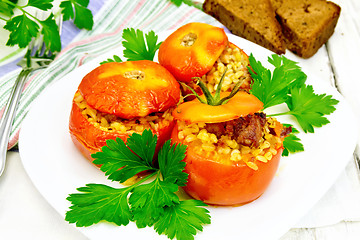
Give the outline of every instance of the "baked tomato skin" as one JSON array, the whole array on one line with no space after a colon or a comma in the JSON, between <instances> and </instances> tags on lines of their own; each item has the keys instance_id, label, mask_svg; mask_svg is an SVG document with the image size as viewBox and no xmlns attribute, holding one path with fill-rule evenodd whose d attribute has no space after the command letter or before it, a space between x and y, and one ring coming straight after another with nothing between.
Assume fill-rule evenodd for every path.
<instances>
[{"instance_id":1,"label":"baked tomato skin","mask_svg":"<svg viewBox=\"0 0 360 240\"><path fill-rule=\"evenodd\" d=\"M103 113L112 114L121 118L128 119L136 117L143 117L155 112L162 112L177 104L180 98L180 89L179 84L169 71L157 63L146 60L141 61L115 62L103 64L93 70L84 77L78 88L81 94L89 106Z\"/></svg>"},{"instance_id":2,"label":"baked tomato skin","mask_svg":"<svg viewBox=\"0 0 360 240\"><path fill-rule=\"evenodd\" d=\"M101 151L101 147L106 146L106 139L113 139L120 138L126 143L130 133L125 133L105 131L96 126L90 122L85 118L81 112L81 110L75 102L72 103L72 109L70 114L69 127L70 134L73 142L76 147L88 160L92 162L94 160L91 156L91 154ZM156 156L162 145L170 138L172 130L175 124L175 121L168 121L168 125L163 125L156 130L152 130L153 134L157 135L158 139L155 151L155 156Z\"/></svg>"},{"instance_id":3,"label":"baked tomato skin","mask_svg":"<svg viewBox=\"0 0 360 240\"><path fill-rule=\"evenodd\" d=\"M159 63L171 72L178 81L181 81L186 83L192 81L192 77L200 77L209 71L210 71L215 62L219 57L227 45L228 43L228 39L223 29L221 28L202 23L193 22L185 25L173 32L161 45L159 49L158 56Z\"/></svg>"},{"instance_id":4,"label":"baked tomato skin","mask_svg":"<svg viewBox=\"0 0 360 240\"><path fill-rule=\"evenodd\" d=\"M257 161L258 170L253 170L245 164L246 163L227 160L220 162L212 160L211 157L207 157L196 153L190 143L187 148L187 152L184 160L186 163L185 171L188 175L188 181L184 189L190 196L196 199L201 200L208 204L217 205L239 205L248 203L256 199L262 195L269 185L274 177L278 168L279 163L282 152L282 147L277 149L277 153L271 160L266 163ZM176 124L172 132L171 136L173 143L183 143L178 137L178 128Z\"/></svg>"},{"instance_id":5,"label":"baked tomato skin","mask_svg":"<svg viewBox=\"0 0 360 240\"><path fill-rule=\"evenodd\" d=\"M188 101L195 99L195 97L190 89L181 85L180 87L181 89L182 95L185 96L185 100ZM197 85L195 80L185 83L192 88L197 94L201 95L203 93L202 92L201 88ZM210 69L210 72L205 73L205 78L207 79L205 83L207 85L209 81L210 81L214 78L213 73L219 71L214 68L215 69ZM239 51L241 55L248 59L249 57L243 50L234 44L230 42L229 41L228 46L231 48L237 48ZM249 91L250 90L251 80L249 79L248 81L244 81L241 85L240 88L244 90ZM227 90L220 90L223 91L231 91L231 89ZM250 67L250 64L248 64L247 67Z\"/></svg>"},{"instance_id":6,"label":"baked tomato skin","mask_svg":"<svg viewBox=\"0 0 360 240\"><path fill-rule=\"evenodd\" d=\"M180 98L180 89L179 84L173 76L163 67L159 64L148 60L141 60L143 61L114 62L101 65L93 70L84 77L79 85L78 90L81 96L86 102L87 105L101 114L110 114L122 119L131 119L146 116L155 112L164 112L177 104ZM69 122L69 129L71 137L75 145L81 152L85 156L92 162L91 154L100 151L102 147L106 145L106 140L120 138L126 143L130 132L111 131L103 128L90 121L84 116L74 96ZM158 136L158 140L156 148L156 154L166 140L170 139L171 131L174 125L174 120L169 119L160 123L156 129L151 131Z\"/></svg>"},{"instance_id":7,"label":"baked tomato skin","mask_svg":"<svg viewBox=\"0 0 360 240\"><path fill-rule=\"evenodd\" d=\"M222 95L215 97L205 93L208 104L200 102L198 99L180 104L173 112L173 116L177 121L172 131L171 138L173 142L187 145L187 151L184 160L186 164L185 171L188 175L188 181L184 189L189 195L196 199L201 200L208 204L219 205L238 205L250 202L257 198L267 189L277 170L283 149L282 144L274 144L273 148L276 152L266 163L255 159L255 156L249 153L241 156L247 162L240 160L231 160L229 154L219 154L215 155L216 148L211 151L207 150L205 155L203 151L199 151L199 144L195 141L185 141L186 137L179 139L179 125L195 123L221 123L256 113L262 109L263 105L255 96L243 91L239 91L229 100L224 103ZM248 165L247 161L253 163L256 161L256 168ZM209 106L210 102L215 104ZM221 99L218 102L214 99ZM230 93L223 93L222 94L227 95Z\"/></svg>"},{"instance_id":8,"label":"baked tomato skin","mask_svg":"<svg viewBox=\"0 0 360 240\"><path fill-rule=\"evenodd\" d=\"M216 106L212 106L201 102L197 99L192 100L181 104L174 110L172 114L176 119L180 119L184 121L193 123L198 122L203 122L212 123L228 121L234 119L254 113L260 111L263 107L263 103L254 96L244 91L239 91L225 104ZM221 98L229 95L228 91L220 94Z\"/></svg>"}]
</instances>

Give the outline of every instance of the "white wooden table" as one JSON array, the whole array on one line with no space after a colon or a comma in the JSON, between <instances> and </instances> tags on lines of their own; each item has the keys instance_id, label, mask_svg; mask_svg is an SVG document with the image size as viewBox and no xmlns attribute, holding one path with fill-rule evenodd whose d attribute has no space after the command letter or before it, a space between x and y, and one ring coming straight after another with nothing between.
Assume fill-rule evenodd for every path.
<instances>
[{"instance_id":1,"label":"white wooden table","mask_svg":"<svg viewBox=\"0 0 360 240\"><path fill-rule=\"evenodd\" d=\"M3 176L0 179L0 233L1 239L12 240L22 239L83 240L87 239L83 235L74 228L65 222L62 217L50 206L37 190L27 175L21 163L20 158L18 153L12 151L8 153L7 166ZM334 78L329 80L349 102L355 110L356 115L360 120L360 96L358 92L360 88L360 76L357 72L360 67L360 0L333 0L342 7L341 17L334 34L326 45L326 51L329 57L331 64L331 68ZM329 226L313 228L295 228L288 231L280 240L310 240L347 239L351 240L360 239L360 222L351 221L353 222L342 222ZM354 173L355 164L350 164L348 168L350 174L358 174L353 178L360 182L360 172L358 168ZM360 148L358 147L354 155L354 162L360 158ZM15 201L18 206L13 206Z\"/></svg>"},{"instance_id":2,"label":"white wooden table","mask_svg":"<svg viewBox=\"0 0 360 240\"><path fill-rule=\"evenodd\" d=\"M337 87L338 91L349 101L353 108L360 124L360 96L358 91L360 90L360 76L357 72L360 66L360 0L334 0L334 2L340 5L342 9L340 18L334 34L326 45L327 52L331 63L331 67L334 75L334 80L333 84ZM281 240L292 240L294 239L309 240L347 239L351 240L360 239L360 222L343 222L334 225L316 228L298 229L292 229L281 238ZM360 146L358 141L358 146L354 154L354 161L360 163ZM352 166L357 167L357 172L360 176L359 168L355 164ZM360 177L356 177L357 181L360 181Z\"/></svg>"}]
</instances>

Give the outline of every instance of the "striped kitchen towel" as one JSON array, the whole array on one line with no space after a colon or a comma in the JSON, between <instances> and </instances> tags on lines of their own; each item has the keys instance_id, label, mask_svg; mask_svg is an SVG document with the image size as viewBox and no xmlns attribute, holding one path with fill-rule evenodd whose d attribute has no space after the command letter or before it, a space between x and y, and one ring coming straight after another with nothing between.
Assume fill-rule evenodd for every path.
<instances>
[{"instance_id":1,"label":"striped kitchen towel","mask_svg":"<svg viewBox=\"0 0 360 240\"><path fill-rule=\"evenodd\" d=\"M93 30L89 31L79 31L74 37L74 32L64 32L62 37L63 45L63 49L53 63L47 68L31 75L22 94L21 99L14 122L10 138L9 149L16 145L18 138L22 122L30 108L33 101L45 88L86 62L119 46L122 42L122 31L126 28L132 28L139 29L145 32L152 30L157 33L168 30L174 30L182 25L191 22L202 22L218 26L223 26L213 18L196 8L183 4L179 8L168 0L107 0L95 14ZM0 117L4 111L4 108L15 80L21 69L16 69L1 77L0 82ZM7 69L11 69L12 64L14 67L16 62L8 64ZM63 44L70 38L71 42L67 44ZM6 71L1 68L1 72Z\"/></svg>"}]
</instances>

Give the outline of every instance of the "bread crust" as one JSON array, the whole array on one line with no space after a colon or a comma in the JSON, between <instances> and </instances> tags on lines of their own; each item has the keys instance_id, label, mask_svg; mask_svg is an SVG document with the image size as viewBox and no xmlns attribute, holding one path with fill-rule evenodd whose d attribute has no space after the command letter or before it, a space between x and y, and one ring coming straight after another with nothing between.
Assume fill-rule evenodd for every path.
<instances>
[{"instance_id":1,"label":"bread crust","mask_svg":"<svg viewBox=\"0 0 360 240\"><path fill-rule=\"evenodd\" d=\"M234 34L247 39L260 45L278 54L284 54L286 48L303 58L309 58L314 55L323 44L327 42L334 32L341 10L339 6L332 2L325 0L205 0L203 7L204 11L218 20L223 24Z\"/></svg>"},{"instance_id":2,"label":"bread crust","mask_svg":"<svg viewBox=\"0 0 360 240\"><path fill-rule=\"evenodd\" d=\"M284 54L286 48L280 25L276 20L274 11L269 0L205 0L203 7L204 11L218 20L228 28L234 34L247 39L260 45L278 54Z\"/></svg>"},{"instance_id":3,"label":"bread crust","mask_svg":"<svg viewBox=\"0 0 360 240\"><path fill-rule=\"evenodd\" d=\"M304 58L308 58L314 55L323 44L326 43L333 33L337 23L340 14L341 8L337 5L331 2L323 0L289 0L285 1L277 0L271 0L274 6L277 18L282 27L287 48L299 56Z\"/></svg>"}]
</instances>

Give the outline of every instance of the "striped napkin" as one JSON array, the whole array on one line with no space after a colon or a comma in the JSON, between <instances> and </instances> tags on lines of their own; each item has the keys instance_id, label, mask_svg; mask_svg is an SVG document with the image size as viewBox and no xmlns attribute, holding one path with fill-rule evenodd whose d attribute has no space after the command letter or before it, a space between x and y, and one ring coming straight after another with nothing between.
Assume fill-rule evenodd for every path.
<instances>
[{"instance_id":1,"label":"striped napkin","mask_svg":"<svg viewBox=\"0 0 360 240\"><path fill-rule=\"evenodd\" d=\"M218 26L223 26L213 18L193 7L183 4L179 8L168 0L107 0L90 1L89 7L92 11L94 15L94 25L92 31L78 31L72 26L70 22L65 22L63 26L62 39L63 49L53 63L47 68L31 75L25 86L13 125L8 148L15 146L18 140L19 132L22 122L30 108L33 101L47 86L60 79L81 65L104 53L111 51L111 49L119 46L123 40L122 37L122 31L126 28L132 28L139 29L145 32L152 30L156 33L168 30L174 30L183 25L190 22L203 22ZM0 76L5 75L0 78L0 118L4 111L4 108L12 87L21 69L16 67L16 62L20 59L14 59L16 60L0 67ZM7 57L0 57L5 60ZM14 55L13 52L8 55Z\"/></svg>"}]
</instances>

